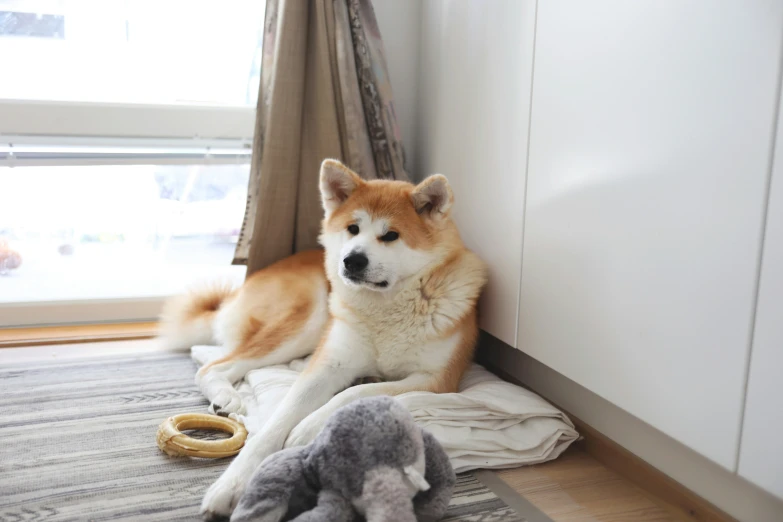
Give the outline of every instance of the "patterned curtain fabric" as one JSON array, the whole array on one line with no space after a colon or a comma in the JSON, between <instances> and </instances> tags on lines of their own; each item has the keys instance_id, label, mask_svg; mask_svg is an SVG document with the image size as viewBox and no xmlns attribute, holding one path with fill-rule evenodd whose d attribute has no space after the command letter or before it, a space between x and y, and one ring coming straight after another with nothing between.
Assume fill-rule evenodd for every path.
<instances>
[{"instance_id":1,"label":"patterned curtain fabric","mask_svg":"<svg viewBox=\"0 0 783 522\"><path fill-rule=\"evenodd\" d=\"M318 190L319 165L326 158L340 159L367 179L408 179L380 34L370 0L267 0L265 20L261 79L247 205L234 262L248 265L248 275L294 252L317 247L322 213Z\"/></svg>"}]
</instances>

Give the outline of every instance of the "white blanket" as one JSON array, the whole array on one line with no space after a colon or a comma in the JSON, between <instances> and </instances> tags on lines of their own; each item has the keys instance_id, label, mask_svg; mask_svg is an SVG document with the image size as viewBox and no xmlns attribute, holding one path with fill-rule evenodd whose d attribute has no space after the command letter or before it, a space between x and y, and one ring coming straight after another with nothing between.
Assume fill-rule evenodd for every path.
<instances>
[{"instance_id":1,"label":"white blanket","mask_svg":"<svg viewBox=\"0 0 783 522\"><path fill-rule=\"evenodd\" d=\"M459 393L441 394L426 392L410 392L397 396L398 400L407 407L419 425L430 431L443 445L456 471L461 472L481 468L498 469L545 462L556 458L579 436L570 420L566 415L532 392L502 380L479 365L473 364L460 382ZM234 417L245 425L251 436L259 430L290 388L307 361L297 360L285 365L280 365L250 371L237 386L248 414ZM223 349L215 346L194 346L191 352L193 359L202 365L223 355ZM307 428L315 419L309 416L295 428L294 433Z\"/></svg>"}]
</instances>

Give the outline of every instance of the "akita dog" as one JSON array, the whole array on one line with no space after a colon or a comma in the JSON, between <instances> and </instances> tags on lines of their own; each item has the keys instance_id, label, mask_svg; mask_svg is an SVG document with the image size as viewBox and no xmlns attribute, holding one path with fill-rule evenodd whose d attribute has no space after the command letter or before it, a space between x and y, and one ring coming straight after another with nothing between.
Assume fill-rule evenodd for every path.
<instances>
[{"instance_id":1,"label":"akita dog","mask_svg":"<svg viewBox=\"0 0 783 522\"><path fill-rule=\"evenodd\" d=\"M476 304L487 277L485 264L465 247L450 214L454 197L445 176L433 175L419 184L382 180L366 181L338 161L324 160L320 170L320 188L325 215L320 241L325 250L297 253L254 274L237 291L218 289L190 294L170 301L163 315L163 336L172 345L187 347L196 344L218 343L230 349L229 355L202 368L195 379L217 414L241 412L242 404L233 384L254 368L282 363L314 353L307 367L260 432L253 436L223 474L207 491L201 509L206 518L230 516L250 477L264 458L283 448L292 429L309 414L323 421L340 407L361 397L399 394L410 391L456 392L461 376L471 362L478 331ZM362 377L377 377L383 381L349 386ZM310 432L297 442L306 443L317 434Z\"/></svg>"}]
</instances>

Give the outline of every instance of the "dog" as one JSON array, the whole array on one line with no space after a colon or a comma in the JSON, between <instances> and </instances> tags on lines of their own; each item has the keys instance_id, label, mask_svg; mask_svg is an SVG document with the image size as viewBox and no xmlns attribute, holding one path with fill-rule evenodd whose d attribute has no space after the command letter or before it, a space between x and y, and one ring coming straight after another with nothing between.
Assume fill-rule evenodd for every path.
<instances>
[{"instance_id":1,"label":"dog","mask_svg":"<svg viewBox=\"0 0 783 522\"><path fill-rule=\"evenodd\" d=\"M195 380L217 414L243 413L241 400L233 385L252 369L286 362L312 354L307 366L263 428L251 438L219 479L206 492L200 513L208 520L229 517L254 471L265 458L282 449L292 429L309 414L323 422L342 406L362 397L399 394L411 391L456 392L463 373L471 363L478 333L476 304L487 279L486 265L462 243L457 227L449 215L455 198L445 176L432 175L417 185L400 181L378 180L366 181L337 160L324 160L320 170L320 191L325 215L319 240L324 250L298 253L255 273L237 290L219 287L178 297L167 304L162 317L162 333L169 345L185 348L197 344L219 343L229 349L228 355L200 369ZM383 381L350 386L355 380L367 377ZM312 432L296 443L306 444L317 434Z\"/></svg>"}]
</instances>

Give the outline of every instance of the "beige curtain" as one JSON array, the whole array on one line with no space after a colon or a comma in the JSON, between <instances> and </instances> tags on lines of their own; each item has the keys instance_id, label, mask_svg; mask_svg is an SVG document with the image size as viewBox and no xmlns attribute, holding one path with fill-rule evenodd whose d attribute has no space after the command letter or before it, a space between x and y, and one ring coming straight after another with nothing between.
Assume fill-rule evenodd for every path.
<instances>
[{"instance_id":1,"label":"beige curtain","mask_svg":"<svg viewBox=\"0 0 783 522\"><path fill-rule=\"evenodd\" d=\"M403 154L380 36L370 0L267 0L265 19L261 81L246 212L233 264L247 264L249 274L295 252L316 247L322 215L318 190L318 174L321 161L326 158L340 159L366 178L407 179Z\"/></svg>"}]
</instances>

